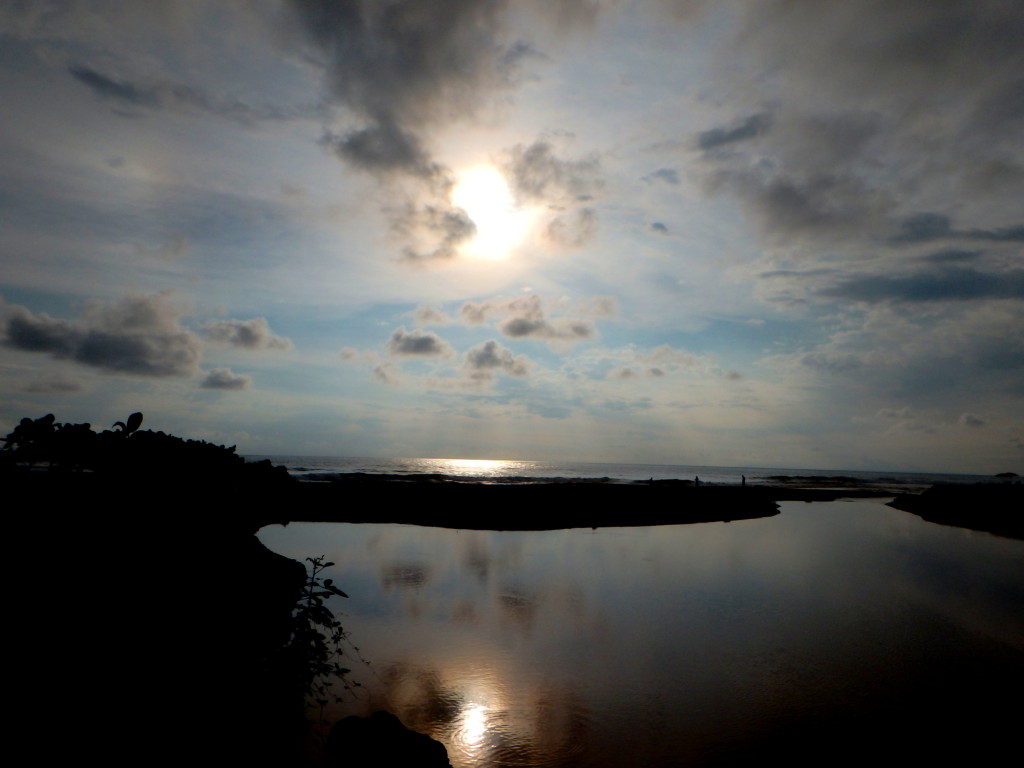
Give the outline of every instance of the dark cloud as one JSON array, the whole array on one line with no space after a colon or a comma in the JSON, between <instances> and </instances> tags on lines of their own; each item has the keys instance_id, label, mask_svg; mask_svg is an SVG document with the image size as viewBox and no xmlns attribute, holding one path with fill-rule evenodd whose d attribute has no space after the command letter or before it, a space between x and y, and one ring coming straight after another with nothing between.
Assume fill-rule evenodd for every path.
<instances>
[{"instance_id":1,"label":"dark cloud","mask_svg":"<svg viewBox=\"0 0 1024 768\"><path fill-rule=\"evenodd\" d=\"M697 145L699 149L704 150L716 149L723 146L753 138L764 133L770 128L772 121L771 115L766 112L752 115L728 128L718 127L699 133L697 137Z\"/></svg>"},{"instance_id":2,"label":"dark cloud","mask_svg":"<svg viewBox=\"0 0 1024 768\"><path fill-rule=\"evenodd\" d=\"M346 121L355 126L340 132L327 131L320 143L352 167L372 173L389 186L394 199L384 208L393 230L403 242L402 259L412 264L451 259L459 246L475 235L475 225L462 210L451 203L452 173L434 160L428 146L431 130L454 120L471 117L485 103L516 84L518 64L535 53L526 42L506 39L503 17L508 5L504 0L420 0L416 2L371 2L367 0L291 0L290 4L304 36L313 48L313 58L323 65L330 100L346 109ZM419 184L417 189L396 190L400 180Z\"/></svg>"},{"instance_id":3,"label":"dark cloud","mask_svg":"<svg viewBox=\"0 0 1024 768\"><path fill-rule=\"evenodd\" d=\"M890 240L898 244L929 242L939 240L969 240L999 242L1024 242L1024 225L993 229L979 229L959 230L953 228L950 217L940 214L927 212L912 215L904 219L900 224L901 232Z\"/></svg>"},{"instance_id":4,"label":"dark cloud","mask_svg":"<svg viewBox=\"0 0 1024 768\"><path fill-rule=\"evenodd\" d=\"M476 232L473 222L451 202L452 173L433 158L429 140L433 129L474 115L482 106L517 84L519 63L537 54L527 42L509 39L504 19L510 5L504 0L421 0L417 2L370 2L366 0L292 0L291 5L306 40L313 46L313 58L323 64L330 98L346 109L347 130L325 132L320 143L351 166L371 173L392 188L401 180L420 183L421 188L402 192L403 198L385 206L394 232L403 240L402 257L406 262L419 263L450 259ZM540 141L529 147L516 147L509 162L513 189L522 200L572 202L591 197L596 184L597 160L565 161L555 157L549 144ZM553 240L569 246L584 241L593 233L595 215L589 212L559 220L551 234ZM557 13L549 18L556 26L579 15Z\"/></svg>"},{"instance_id":5,"label":"dark cloud","mask_svg":"<svg viewBox=\"0 0 1024 768\"><path fill-rule=\"evenodd\" d=\"M465 355L463 366L464 373L471 382L478 383L486 383L492 381L496 373L500 372L513 376L522 377L528 375L531 366L529 360L524 355L515 355L508 349L501 346L497 341L492 339L470 349Z\"/></svg>"},{"instance_id":6,"label":"dark cloud","mask_svg":"<svg viewBox=\"0 0 1024 768\"><path fill-rule=\"evenodd\" d=\"M949 249L932 253L925 256L924 260L935 263L963 262L976 260L985 252L981 251L969 251L957 249Z\"/></svg>"},{"instance_id":7,"label":"dark cloud","mask_svg":"<svg viewBox=\"0 0 1024 768\"><path fill-rule=\"evenodd\" d=\"M416 262L451 259L456 255L458 246L472 238L476 233L476 225L463 210L443 201L433 204L420 205L412 204L405 207L400 214L394 218L393 227L397 232L414 242L403 249L403 261Z\"/></svg>"},{"instance_id":8,"label":"dark cloud","mask_svg":"<svg viewBox=\"0 0 1024 768\"><path fill-rule=\"evenodd\" d=\"M486 100L515 83L515 64L525 56L526 47L518 43L505 44L501 17L507 5L499 0L421 0L417 2L368 2L364 0L292 0L291 6L305 34L323 64L332 97L362 118L367 125L340 138L339 148L357 165L400 169L405 162L414 173L421 172L424 156L419 149L423 130L439 122L470 115Z\"/></svg>"},{"instance_id":9,"label":"dark cloud","mask_svg":"<svg viewBox=\"0 0 1024 768\"><path fill-rule=\"evenodd\" d=\"M531 295L513 299L489 301L479 303L467 302L460 308L460 315L467 324L482 324L495 315L504 318L496 325L499 331L509 338L533 338L552 342L571 343L594 337L597 331L591 322L583 319L563 317L549 318L538 295ZM607 297L599 297L581 308L588 314L603 316L614 312L614 307Z\"/></svg>"},{"instance_id":10,"label":"dark cloud","mask_svg":"<svg viewBox=\"0 0 1024 768\"><path fill-rule=\"evenodd\" d=\"M867 187L864 181L856 176L823 172L797 176L789 176L763 169L722 170L713 179L712 188L727 189L742 200L760 223L765 234L773 238L786 240L805 237L830 238L840 235L858 235L876 228L883 220L888 203L886 194L876 192Z\"/></svg>"},{"instance_id":11,"label":"dark cloud","mask_svg":"<svg viewBox=\"0 0 1024 768\"><path fill-rule=\"evenodd\" d=\"M229 345L240 348L253 350L264 349L273 349L286 350L292 348L292 342L288 339L272 333L265 318L254 318L249 320L220 320L207 323L204 330L205 336L212 342Z\"/></svg>"},{"instance_id":12,"label":"dark cloud","mask_svg":"<svg viewBox=\"0 0 1024 768\"><path fill-rule=\"evenodd\" d=\"M132 297L113 302L95 301L89 303L77 322L54 319L45 314L36 315L25 307L14 305L6 307L3 327L6 345L24 351L47 353L58 359L68 359L110 372L152 376L190 376L195 373L203 346L197 336L180 325L180 315L162 293L147 297Z\"/></svg>"},{"instance_id":13,"label":"dark cloud","mask_svg":"<svg viewBox=\"0 0 1024 768\"><path fill-rule=\"evenodd\" d=\"M556 156L552 145L546 141L537 141L528 146L517 145L509 151L504 167L513 193L520 201L547 204L564 204L590 199L603 185L600 162L596 156L578 160L565 160Z\"/></svg>"},{"instance_id":14,"label":"dark cloud","mask_svg":"<svg viewBox=\"0 0 1024 768\"><path fill-rule=\"evenodd\" d=\"M252 380L250 376L242 374L236 374L229 368L214 368L200 381L200 387L208 389L233 390L240 390L248 388L251 384Z\"/></svg>"},{"instance_id":15,"label":"dark cloud","mask_svg":"<svg viewBox=\"0 0 1024 768\"><path fill-rule=\"evenodd\" d=\"M660 181L672 185L676 185L680 184L680 179L677 171L670 168L661 168L642 178L647 182L656 181Z\"/></svg>"},{"instance_id":16,"label":"dark cloud","mask_svg":"<svg viewBox=\"0 0 1024 768\"><path fill-rule=\"evenodd\" d=\"M951 268L906 275L867 275L848 278L831 287L820 289L818 295L872 303L886 301L924 302L937 301L957 301L987 299L1024 299L1024 270L1016 270L1000 273L983 272L970 268Z\"/></svg>"},{"instance_id":17,"label":"dark cloud","mask_svg":"<svg viewBox=\"0 0 1024 768\"><path fill-rule=\"evenodd\" d=\"M7 308L7 317L5 325L6 345L24 351L49 353L58 358L70 357L81 342L83 333L69 322L51 317L44 313L35 316L26 308L17 305Z\"/></svg>"},{"instance_id":18,"label":"dark cloud","mask_svg":"<svg viewBox=\"0 0 1024 768\"><path fill-rule=\"evenodd\" d=\"M217 98L196 87L179 83L157 82L136 82L103 74L96 70L79 64L73 64L68 67L69 74L99 97L121 106L142 108L152 110L168 110L203 113L243 122L263 120L283 120L314 117L323 112L319 106L288 110L266 105L253 105L236 98Z\"/></svg>"},{"instance_id":19,"label":"dark cloud","mask_svg":"<svg viewBox=\"0 0 1024 768\"><path fill-rule=\"evenodd\" d=\"M735 108L744 99L753 116L739 123L706 131L696 138L699 149L730 149L708 154L714 164L712 189L739 197L774 245L817 246L827 243L833 258L890 239L892 222L915 210L956 210L966 224L956 229L942 214L921 214L908 218L893 244L959 239L1001 243L1022 241L1024 234L1013 199L1024 197L1024 148L1019 139L1023 128L1024 14L1012 0L948 0L939 4L904 0L852 4L841 0L765 0L741 5L738 31L719 74L722 92ZM765 105L770 105L770 131L764 128Z\"/></svg>"},{"instance_id":20,"label":"dark cloud","mask_svg":"<svg viewBox=\"0 0 1024 768\"><path fill-rule=\"evenodd\" d=\"M530 337L548 340L577 341L593 337L595 333L593 325L587 321L564 318L556 318L550 319L522 317L513 317L500 322L497 328L505 335L512 338L519 338Z\"/></svg>"},{"instance_id":21,"label":"dark cloud","mask_svg":"<svg viewBox=\"0 0 1024 768\"><path fill-rule=\"evenodd\" d=\"M388 349L393 355L416 356L450 356L453 352L451 346L443 339L436 334L430 331L415 330L407 332L404 326L395 330L387 344Z\"/></svg>"},{"instance_id":22,"label":"dark cloud","mask_svg":"<svg viewBox=\"0 0 1024 768\"><path fill-rule=\"evenodd\" d=\"M985 426L987 422L983 419L972 413L965 412L961 414L958 420L958 423L964 426L975 427L975 428Z\"/></svg>"},{"instance_id":23,"label":"dark cloud","mask_svg":"<svg viewBox=\"0 0 1024 768\"><path fill-rule=\"evenodd\" d=\"M89 68L77 65L70 65L68 71L74 78L91 89L98 96L139 106L153 107L160 105L154 89L143 89L129 82L114 79L101 74Z\"/></svg>"},{"instance_id":24,"label":"dark cloud","mask_svg":"<svg viewBox=\"0 0 1024 768\"><path fill-rule=\"evenodd\" d=\"M444 173L443 169L431 162L418 137L402 129L391 121L383 121L370 127L349 132L342 135L328 132L321 137L320 143L335 153L338 157L363 170L374 172L387 172L400 171L429 179Z\"/></svg>"}]
</instances>

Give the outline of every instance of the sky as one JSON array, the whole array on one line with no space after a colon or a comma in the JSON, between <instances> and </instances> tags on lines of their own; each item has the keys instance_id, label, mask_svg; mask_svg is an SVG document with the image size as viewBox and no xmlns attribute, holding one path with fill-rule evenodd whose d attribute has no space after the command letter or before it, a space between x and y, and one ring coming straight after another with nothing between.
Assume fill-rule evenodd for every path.
<instances>
[{"instance_id":1,"label":"sky","mask_svg":"<svg viewBox=\"0 0 1024 768\"><path fill-rule=\"evenodd\" d=\"M1024 6L1017 0L574 0L13 0L0 7L0 433L46 413L99 428L142 410L147 427L236 447L243 454L482 458L1024 474Z\"/></svg>"}]
</instances>

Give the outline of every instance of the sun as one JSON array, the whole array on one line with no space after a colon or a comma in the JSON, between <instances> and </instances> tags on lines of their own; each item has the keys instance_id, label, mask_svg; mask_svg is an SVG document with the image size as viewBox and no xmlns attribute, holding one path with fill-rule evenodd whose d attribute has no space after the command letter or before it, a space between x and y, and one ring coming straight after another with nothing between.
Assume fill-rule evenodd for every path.
<instances>
[{"instance_id":1,"label":"sun","mask_svg":"<svg viewBox=\"0 0 1024 768\"><path fill-rule=\"evenodd\" d=\"M504 176L494 166L480 165L469 169L461 173L452 191L452 203L463 209L474 223L477 231L474 238L462 246L462 252L468 255L497 259L506 257L515 245L522 241L529 228L531 211L517 206Z\"/></svg>"}]
</instances>

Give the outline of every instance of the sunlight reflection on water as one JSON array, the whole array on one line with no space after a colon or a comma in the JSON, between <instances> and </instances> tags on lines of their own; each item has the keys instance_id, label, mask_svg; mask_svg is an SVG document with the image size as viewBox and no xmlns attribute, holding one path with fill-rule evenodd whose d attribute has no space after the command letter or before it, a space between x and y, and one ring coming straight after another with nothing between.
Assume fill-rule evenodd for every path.
<instances>
[{"instance_id":1,"label":"sunlight reflection on water","mask_svg":"<svg viewBox=\"0 0 1024 768\"><path fill-rule=\"evenodd\" d=\"M456 476L487 477L496 477L516 475L519 467L525 467L530 463L520 461L506 460L467 459L419 459L427 469L422 470L425 472L438 473Z\"/></svg>"}]
</instances>

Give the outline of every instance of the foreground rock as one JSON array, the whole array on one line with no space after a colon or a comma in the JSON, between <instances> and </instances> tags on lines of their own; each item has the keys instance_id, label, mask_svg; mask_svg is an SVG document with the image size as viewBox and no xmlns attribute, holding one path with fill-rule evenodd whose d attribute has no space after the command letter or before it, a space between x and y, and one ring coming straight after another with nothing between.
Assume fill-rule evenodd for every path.
<instances>
[{"instance_id":1,"label":"foreground rock","mask_svg":"<svg viewBox=\"0 0 1024 768\"><path fill-rule=\"evenodd\" d=\"M331 729L323 761L324 768L391 768L395 766L415 766L419 768L452 768L444 745L428 736L406 728L396 716L380 710L367 718L352 716L340 720Z\"/></svg>"}]
</instances>

